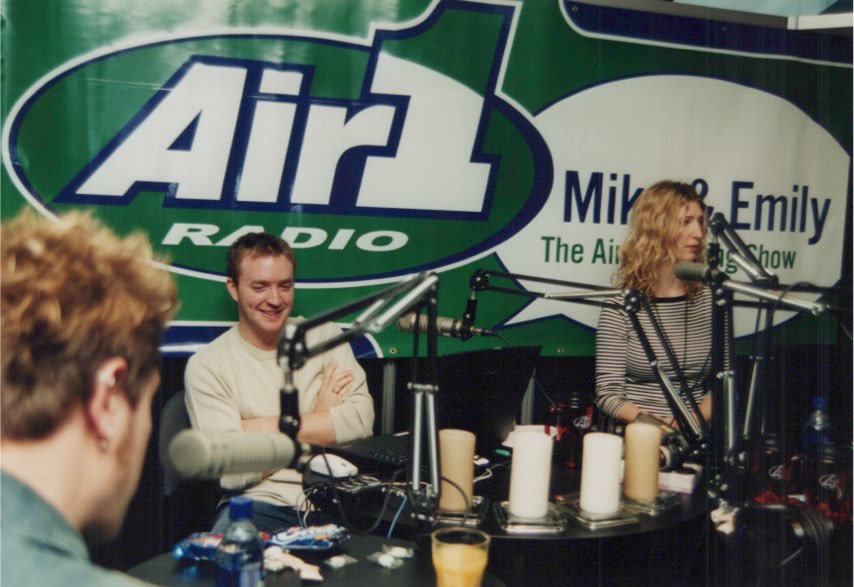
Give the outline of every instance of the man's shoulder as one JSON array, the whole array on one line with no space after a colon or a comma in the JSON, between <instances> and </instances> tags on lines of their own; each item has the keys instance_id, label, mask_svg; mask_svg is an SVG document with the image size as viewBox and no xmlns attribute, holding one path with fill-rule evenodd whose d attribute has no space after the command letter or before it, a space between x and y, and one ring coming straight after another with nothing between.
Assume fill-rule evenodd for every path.
<instances>
[{"instance_id":1,"label":"man's shoulder","mask_svg":"<svg viewBox=\"0 0 854 587\"><path fill-rule=\"evenodd\" d=\"M0 543L0 557L3 561L0 571L0 585L58 585L62 584L96 586L142 585L130 577L98 567L90 562L83 539L75 528L27 485L3 470L2 477L2 495L4 523L3 530L3 539Z\"/></svg>"},{"instance_id":2,"label":"man's shoulder","mask_svg":"<svg viewBox=\"0 0 854 587\"><path fill-rule=\"evenodd\" d=\"M232 327L211 341L199 348L187 361L185 373L185 379L199 376L203 373L220 373L224 370L229 370L228 366L236 360L230 358L238 347L234 339L236 332L236 327Z\"/></svg>"},{"instance_id":3,"label":"man's shoulder","mask_svg":"<svg viewBox=\"0 0 854 587\"><path fill-rule=\"evenodd\" d=\"M35 547L28 542L23 549L16 552L14 556L5 556L11 552L4 553L3 567L0 571L0 582L4 585L83 585L90 587L143 587L150 584L138 580L125 574L110 570L96 565L86 558L74 557L50 545Z\"/></svg>"},{"instance_id":4,"label":"man's shoulder","mask_svg":"<svg viewBox=\"0 0 854 587\"><path fill-rule=\"evenodd\" d=\"M233 326L207 343L199 347L194 354L190 357L189 361L194 361L203 360L208 357L219 356L228 349L235 345L236 326Z\"/></svg>"}]
</instances>

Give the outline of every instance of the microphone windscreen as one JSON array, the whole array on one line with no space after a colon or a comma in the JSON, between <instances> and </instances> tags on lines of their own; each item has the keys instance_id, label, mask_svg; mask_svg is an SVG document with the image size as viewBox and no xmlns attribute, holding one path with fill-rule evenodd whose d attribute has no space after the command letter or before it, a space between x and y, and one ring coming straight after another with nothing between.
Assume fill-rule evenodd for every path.
<instances>
[{"instance_id":1,"label":"microphone windscreen","mask_svg":"<svg viewBox=\"0 0 854 587\"><path fill-rule=\"evenodd\" d=\"M209 440L199 431L188 429L182 431L173 439L168 448L169 464L182 478L199 478L205 467L205 463L211 462L211 446Z\"/></svg>"},{"instance_id":2,"label":"microphone windscreen","mask_svg":"<svg viewBox=\"0 0 854 587\"><path fill-rule=\"evenodd\" d=\"M703 281L705 278L708 267L705 265L700 263L680 261L675 264L674 269L674 273L678 279L684 280Z\"/></svg>"},{"instance_id":3,"label":"microphone windscreen","mask_svg":"<svg viewBox=\"0 0 854 587\"><path fill-rule=\"evenodd\" d=\"M169 463L177 474L185 478L217 479L227 473L256 473L279 468L291 466L297 453L296 447L291 438L282 433L246 432L220 433L208 432L192 429L187 429L180 432L173 440L168 449Z\"/></svg>"}]
</instances>

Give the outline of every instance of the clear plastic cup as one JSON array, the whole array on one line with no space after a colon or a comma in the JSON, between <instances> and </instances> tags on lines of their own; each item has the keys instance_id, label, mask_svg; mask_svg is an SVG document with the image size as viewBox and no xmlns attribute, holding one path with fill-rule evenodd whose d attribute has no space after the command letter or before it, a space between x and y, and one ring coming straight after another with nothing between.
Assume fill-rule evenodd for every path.
<instances>
[{"instance_id":1,"label":"clear plastic cup","mask_svg":"<svg viewBox=\"0 0 854 587\"><path fill-rule=\"evenodd\" d=\"M473 528L459 527L447 527L435 530L432 534L432 555L433 563L436 574L436 587L480 587L487 563L490 538L485 532Z\"/></svg>"}]
</instances>

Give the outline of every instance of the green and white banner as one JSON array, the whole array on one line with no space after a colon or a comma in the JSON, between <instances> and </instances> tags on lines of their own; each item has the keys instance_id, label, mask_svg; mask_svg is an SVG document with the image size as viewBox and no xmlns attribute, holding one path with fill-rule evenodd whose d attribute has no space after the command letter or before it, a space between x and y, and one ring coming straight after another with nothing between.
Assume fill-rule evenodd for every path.
<instances>
[{"instance_id":1,"label":"green and white banner","mask_svg":"<svg viewBox=\"0 0 854 587\"><path fill-rule=\"evenodd\" d=\"M169 337L170 343L204 342L237 316L223 283L226 249L240 234L261 229L283 235L298 251L296 314L312 316L360 298L418 271L439 273L439 314L460 319L477 268L609 287L630 208L643 187L665 177L694 183L714 211L721 213L780 282L833 286L840 279L851 188L852 70L851 39L558 0L327 0L63 1L2 0L2 218L9 218L26 206L52 217L72 209L89 209L120 233L141 228L171 261L183 304ZM540 344L545 355L591 355L598 312L594 306L485 292L478 294L477 326L498 331L513 345ZM409 355L412 337L389 328L369 340L365 355ZM442 340L442 352L492 346L494 339ZM567 291L565 287L509 279L503 286L532 291ZM754 323L749 310L743 310L735 334L749 335ZM721 266L734 280L748 278L727 256Z\"/></svg>"}]
</instances>

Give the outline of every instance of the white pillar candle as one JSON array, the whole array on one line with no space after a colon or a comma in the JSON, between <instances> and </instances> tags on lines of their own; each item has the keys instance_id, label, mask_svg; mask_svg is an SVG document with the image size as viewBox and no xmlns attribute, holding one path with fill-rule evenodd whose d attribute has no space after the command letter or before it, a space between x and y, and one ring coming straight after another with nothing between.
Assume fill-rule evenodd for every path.
<instances>
[{"instance_id":1,"label":"white pillar candle","mask_svg":"<svg viewBox=\"0 0 854 587\"><path fill-rule=\"evenodd\" d=\"M520 518L535 519L546 517L547 512L551 473L552 439L543 432L532 432L514 434L509 500L509 509L511 514Z\"/></svg>"},{"instance_id":2,"label":"white pillar candle","mask_svg":"<svg viewBox=\"0 0 854 587\"><path fill-rule=\"evenodd\" d=\"M623 493L627 498L642 501L654 501L658 494L659 461L660 457L661 430L657 427L649 424L636 422L628 425L625 429L625 461Z\"/></svg>"},{"instance_id":3,"label":"white pillar candle","mask_svg":"<svg viewBox=\"0 0 854 587\"><path fill-rule=\"evenodd\" d=\"M440 510L452 512L464 512L472 504L475 442L476 438L472 432L456 429L441 429L439 433L440 468L443 479L441 483L439 505ZM449 483L445 479L450 480L453 484Z\"/></svg>"},{"instance_id":4,"label":"white pillar candle","mask_svg":"<svg viewBox=\"0 0 854 587\"><path fill-rule=\"evenodd\" d=\"M583 450L580 497L579 505L582 510L592 514L613 514L618 511L620 500L620 473L623 441L621 437L613 434L597 432L585 434L583 442Z\"/></svg>"}]
</instances>

